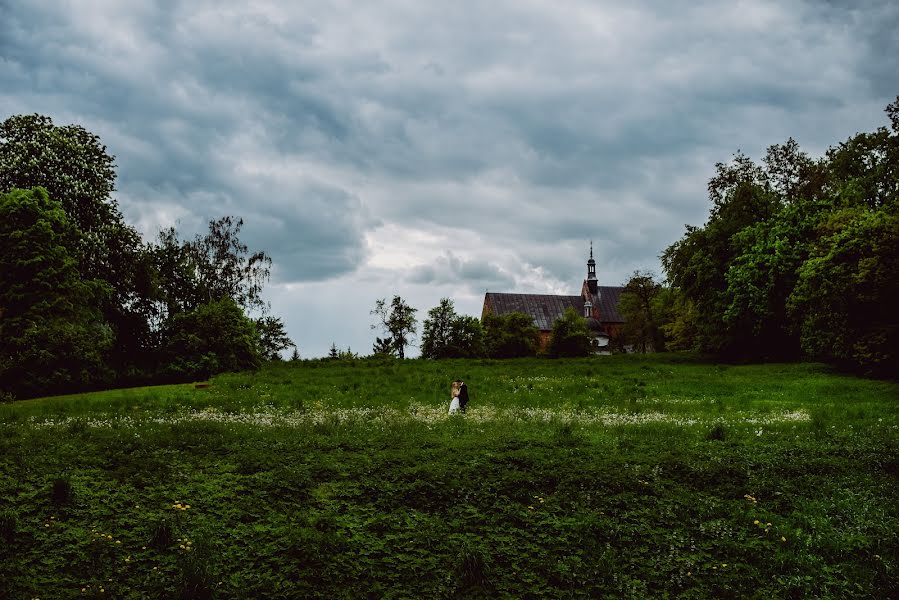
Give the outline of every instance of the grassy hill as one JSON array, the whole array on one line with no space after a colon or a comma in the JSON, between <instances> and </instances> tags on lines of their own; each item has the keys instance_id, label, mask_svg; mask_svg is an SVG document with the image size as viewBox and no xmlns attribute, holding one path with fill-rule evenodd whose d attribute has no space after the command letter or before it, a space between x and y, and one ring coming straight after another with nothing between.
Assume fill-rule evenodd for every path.
<instances>
[{"instance_id":1,"label":"grassy hill","mask_svg":"<svg viewBox=\"0 0 899 600\"><path fill-rule=\"evenodd\" d=\"M598 597L889 597L899 594L899 385L838 375L810 364L735 366L704 364L686 356L609 356L590 360L315 362L275 364L258 373L222 375L201 388L191 385L130 389L0 404L0 598L179 597ZM465 416L447 416L450 382L458 377L470 384L471 404Z\"/></svg>"}]
</instances>

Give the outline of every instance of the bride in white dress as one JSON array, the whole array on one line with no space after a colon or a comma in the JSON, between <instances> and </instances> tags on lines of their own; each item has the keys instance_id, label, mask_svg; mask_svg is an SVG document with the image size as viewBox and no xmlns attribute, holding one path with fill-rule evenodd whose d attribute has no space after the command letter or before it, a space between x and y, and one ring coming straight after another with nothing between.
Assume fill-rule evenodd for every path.
<instances>
[{"instance_id":1,"label":"bride in white dress","mask_svg":"<svg viewBox=\"0 0 899 600\"><path fill-rule=\"evenodd\" d=\"M449 415L461 413L461 409L460 404L459 395L462 383L461 381L457 380L452 382L451 401L449 409Z\"/></svg>"}]
</instances>

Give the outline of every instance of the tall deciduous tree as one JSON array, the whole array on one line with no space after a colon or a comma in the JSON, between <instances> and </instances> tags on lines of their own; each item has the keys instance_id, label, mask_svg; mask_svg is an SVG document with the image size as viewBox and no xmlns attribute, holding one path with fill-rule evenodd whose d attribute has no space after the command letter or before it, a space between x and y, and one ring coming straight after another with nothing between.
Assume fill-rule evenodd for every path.
<instances>
[{"instance_id":1,"label":"tall deciduous tree","mask_svg":"<svg viewBox=\"0 0 899 600\"><path fill-rule=\"evenodd\" d=\"M405 355L405 347L411 343L411 339L416 334L417 322L415 315L417 309L411 307L399 296L394 296L389 307L384 299L377 299L375 309L370 312L378 318L378 323L371 325L372 329L381 328L389 337L392 351L402 360Z\"/></svg>"},{"instance_id":2,"label":"tall deciduous tree","mask_svg":"<svg viewBox=\"0 0 899 600\"><path fill-rule=\"evenodd\" d=\"M75 255L82 235L68 219L59 202L52 200L43 188L16 191L0 195L0 389L24 397L81 388L108 380L109 374L105 364L105 354L112 342L112 334L98 307L110 292L108 285L101 280L84 280L79 274Z\"/></svg>"},{"instance_id":3,"label":"tall deciduous tree","mask_svg":"<svg viewBox=\"0 0 899 600\"><path fill-rule=\"evenodd\" d=\"M587 326L585 318L578 314L573 308L569 307L559 319L554 322L548 348L548 354L553 357L581 357L590 355L592 352L590 331Z\"/></svg>"},{"instance_id":4,"label":"tall deciduous tree","mask_svg":"<svg viewBox=\"0 0 899 600\"><path fill-rule=\"evenodd\" d=\"M453 301L447 298L441 298L439 305L429 310L428 317L423 324L421 348L422 357L438 359L445 358L462 358L479 356L483 349L483 333L478 318L456 314Z\"/></svg>"},{"instance_id":5,"label":"tall deciduous tree","mask_svg":"<svg viewBox=\"0 0 899 600\"><path fill-rule=\"evenodd\" d=\"M209 230L206 235L197 237L188 247L196 274L199 289L207 301L225 297L231 298L247 311L266 309L266 305L261 296L261 292L270 275L271 259L264 251L249 252L248 246L239 240L239 234L243 224L243 219L226 216L209 222Z\"/></svg>"},{"instance_id":6,"label":"tall deciduous tree","mask_svg":"<svg viewBox=\"0 0 899 600\"><path fill-rule=\"evenodd\" d=\"M134 228L126 224L115 200L111 197L115 183L114 160L96 135L77 125L56 126L49 117L34 114L13 116L0 123L0 192L18 188L44 187L52 200L60 202L69 222L82 233L76 247L70 250L82 279L105 281L111 289L99 306L113 333L115 349L111 354L112 363L120 370L128 368L129 362L145 356L153 342L148 324L152 314L153 277L151 263L146 258L140 236Z\"/></svg>"},{"instance_id":7,"label":"tall deciduous tree","mask_svg":"<svg viewBox=\"0 0 899 600\"><path fill-rule=\"evenodd\" d=\"M484 332L484 341L486 354L492 358L511 358L532 356L536 355L539 347L539 332L530 316L519 311L503 315L486 314L482 321Z\"/></svg>"},{"instance_id":8,"label":"tall deciduous tree","mask_svg":"<svg viewBox=\"0 0 899 600\"><path fill-rule=\"evenodd\" d=\"M261 360L257 333L253 323L233 299L226 297L217 301L202 305L191 311L177 314L173 317L165 348L165 355L173 358L164 370L168 375L178 378L204 379L213 374L230 371L237 371L259 368Z\"/></svg>"},{"instance_id":9,"label":"tall deciduous tree","mask_svg":"<svg viewBox=\"0 0 899 600\"><path fill-rule=\"evenodd\" d=\"M656 301L662 290L661 284L655 280L654 273L647 271L635 271L627 282L621 295L618 308L625 320L622 330L623 343L643 352L664 350L664 341L660 329L660 315L657 314Z\"/></svg>"},{"instance_id":10,"label":"tall deciduous tree","mask_svg":"<svg viewBox=\"0 0 899 600\"><path fill-rule=\"evenodd\" d=\"M296 353L296 347L285 331L284 324L279 317L266 316L255 320L255 326L259 341L260 352L263 358L267 360L281 360L281 352L289 348L293 347Z\"/></svg>"},{"instance_id":11,"label":"tall deciduous tree","mask_svg":"<svg viewBox=\"0 0 899 600\"><path fill-rule=\"evenodd\" d=\"M731 165L720 165L709 185L710 217L704 227L688 227L685 235L663 252L662 261L675 293L675 314L664 331L695 338L697 349L747 358L793 358L801 353L876 374L899 371L899 313L891 309L899 280L899 232L896 222L899 211L899 98L886 108L893 130L882 127L871 133L861 133L829 149L825 157L814 162L801 152L794 140L770 147L761 167L739 154Z\"/></svg>"}]
</instances>

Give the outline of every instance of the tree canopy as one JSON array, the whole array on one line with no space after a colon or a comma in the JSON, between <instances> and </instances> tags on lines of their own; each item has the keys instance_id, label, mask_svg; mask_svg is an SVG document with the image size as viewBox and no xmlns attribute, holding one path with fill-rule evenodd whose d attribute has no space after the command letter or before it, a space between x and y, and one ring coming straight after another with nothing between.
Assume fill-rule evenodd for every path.
<instances>
[{"instance_id":1,"label":"tree canopy","mask_svg":"<svg viewBox=\"0 0 899 600\"><path fill-rule=\"evenodd\" d=\"M529 315L519 312L513 312L503 315L488 314L484 316L483 321L485 353L492 358L510 358L536 356L539 346L539 331Z\"/></svg>"},{"instance_id":2,"label":"tree canopy","mask_svg":"<svg viewBox=\"0 0 899 600\"><path fill-rule=\"evenodd\" d=\"M483 331L479 320L473 317L456 314L453 301L447 298L441 298L439 305L429 310L428 317L423 324L421 347L422 357L438 359L443 358L468 358L481 356L483 352Z\"/></svg>"},{"instance_id":3,"label":"tree canopy","mask_svg":"<svg viewBox=\"0 0 899 600\"><path fill-rule=\"evenodd\" d=\"M21 397L112 384L150 383L161 377L192 377L205 372L257 365L256 355L272 360L293 345L280 319L270 315L261 294L270 273L271 259L262 251L252 251L238 238L244 221L231 216L210 220L208 233L183 242L173 227L161 232L156 242L144 243L137 231L126 223L114 198L114 160L97 136L76 125L56 126L48 116L13 116L0 123L0 188L3 210L0 238L3 266L0 276L0 387ZM235 320L232 308L220 303L232 301L249 324L249 328ZM244 351L246 335L252 336L254 351Z\"/></svg>"},{"instance_id":4,"label":"tree canopy","mask_svg":"<svg viewBox=\"0 0 899 600\"><path fill-rule=\"evenodd\" d=\"M710 215L703 227L688 227L684 236L666 249L661 259L676 296L674 315L662 330L679 336L676 347L689 347L730 357L752 359L809 357L841 364L869 373L899 373L899 316L891 309L899 275L899 228L899 98L886 109L893 130L882 127L871 133L861 133L829 149L824 157L812 161L792 139L769 148L760 166L739 153L730 164L719 164L709 185Z\"/></svg>"},{"instance_id":5,"label":"tree canopy","mask_svg":"<svg viewBox=\"0 0 899 600\"><path fill-rule=\"evenodd\" d=\"M568 307L562 316L554 322L548 348L548 354L553 357L580 357L592 354L591 335L585 320L574 308Z\"/></svg>"},{"instance_id":6,"label":"tree canopy","mask_svg":"<svg viewBox=\"0 0 899 600\"><path fill-rule=\"evenodd\" d=\"M106 354L112 342L112 333L98 307L111 291L102 280L83 280L78 272L76 255L81 233L68 219L60 203L51 199L43 187L0 194L0 333L0 390L20 396L79 389L105 381L111 376L105 366Z\"/></svg>"},{"instance_id":7,"label":"tree canopy","mask_svg":"<svg viewBox=\"0 0 899 600\"><path fill-rule=\"evenodd\" d=\"M388 336L390 351L402 360L405 356L405 347L411 343L411 339L416 334L417 322L415 315L417 309L411 307L399 296L394 296L389 307L384 299L376 300L376 306L370 313L378 318L378 323L371 325L371 329L381 328Z\"/></svg>"}]
</instances>

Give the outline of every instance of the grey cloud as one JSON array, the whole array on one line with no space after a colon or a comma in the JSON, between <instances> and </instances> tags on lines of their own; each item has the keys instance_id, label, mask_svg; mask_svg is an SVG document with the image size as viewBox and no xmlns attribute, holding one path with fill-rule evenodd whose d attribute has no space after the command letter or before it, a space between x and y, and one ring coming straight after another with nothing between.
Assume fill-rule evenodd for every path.
<instances>
[{"instance_id":1,"label":"grey cloud","mask_svg":"<svg viewBox=\"0 0 899 600\"><path fill-rule=\"evenodd\" d=\"M468 260L461 258L451 251L447 251L428 264L420 265L409 270L405 280L413 284L446 284L463 286L475 292L481 292L487 288L496 290L512 288L515 284L514 274L506 272L494 263L484 260Z\"/></svg>"},{"instance_id":2,"label":"grey cloud","mask_svg":"<svg viewBox=\"0 0 899 600\"><path fill-rule=\"evenodd\" d=\"M484 243L461 258L448 255L404 275L409 285L445 285L450 277L467 289L512 290L540 267L548 283L582 280L587 242L595 240L600 276L617 283L638 267L658 270L658 253L708 213L704 187L716 161L726 161L738 148L758 159L767 146L794 137L813 154L855 133L887 123L881 109L896 96L895 73L899 72L899 8L894 2L696 3L638 2L627 8L612 2L521 3L511 0L492 3L233 3L194 1L106 3L0 0L0 106L6 114L42 112L59 123L78 122L98 134L117 159L122 210L150 234L167 219L177 219L187 235L224 213L244 216L247 242L274 256L278 283L337 279L364 265L364 238L380 221L426 231L454 226L474 232ZM510 250L519 258L520 272L494 258L497 249Z\"/></svg>"}]
</instances>

